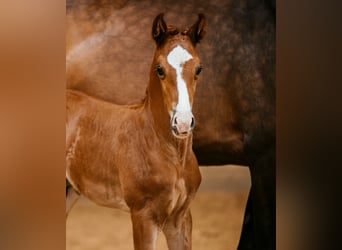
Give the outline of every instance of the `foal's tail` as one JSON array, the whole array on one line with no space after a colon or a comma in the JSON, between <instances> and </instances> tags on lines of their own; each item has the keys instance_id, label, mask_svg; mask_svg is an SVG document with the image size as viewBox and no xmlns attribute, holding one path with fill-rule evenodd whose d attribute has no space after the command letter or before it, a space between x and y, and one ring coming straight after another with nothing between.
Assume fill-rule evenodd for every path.
<instances>
[{"instance_id":1,"label":"foal's tail","mask_svg":"<svg viewBox=\"0 0 342 250\"><path fill-rule=\"evenodd\" d=\"M66 196L68 196L68 190L70 193L70 188L72 188L72 186L66 177Z\"/></svg>"},{"instance_id":2,"label":"foal's tail","mask_svg":"<svg viewBox=\"0 0 342 250\"><path fill-rule=\"evenodd\" d=\"M71 184L66 177L66 216L67 218L68 214L73 206L79 198L80 194L73 188Z\"/></svg>"}]
</instances>

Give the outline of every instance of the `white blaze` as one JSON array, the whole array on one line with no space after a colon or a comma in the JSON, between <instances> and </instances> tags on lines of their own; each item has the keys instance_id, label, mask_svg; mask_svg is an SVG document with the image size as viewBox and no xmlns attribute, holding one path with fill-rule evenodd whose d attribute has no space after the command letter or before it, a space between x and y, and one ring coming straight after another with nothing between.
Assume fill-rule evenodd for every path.
<instances>
[{"instance_id":1,"label":"white blaze","mask_svg":"<svg viewBox=\"0 0 342 250\"><path fill-rule=\"evenodd\" d=\"M176 107L177 112L178 111L191 111L190 101L186 84L183 78L182 77L183 65L188 61L193 58L189 52L180 46L179 45L173 49L169 54L167 58L168 63L176 70L178 95L178 103Z\"/></svg>"}]
</instances>

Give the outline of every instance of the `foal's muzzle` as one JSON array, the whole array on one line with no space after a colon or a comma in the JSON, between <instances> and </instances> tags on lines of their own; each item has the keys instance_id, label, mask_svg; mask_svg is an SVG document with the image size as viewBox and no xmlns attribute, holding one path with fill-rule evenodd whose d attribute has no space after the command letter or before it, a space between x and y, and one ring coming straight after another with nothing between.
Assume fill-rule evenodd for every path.
<instances>
[{"instance_id":1,"label":"foal's muzzle","mask_svg":"<svg viewBox=\"0 0 342 250\"><path fill-rule=\"evenodd\" d=\"M173 133L177 138L185 138L189 136L194 128L195 124L195 120L193 115L191 111L174 111L173 115L171 119L171 125Z\"/></svg>"}]
</instances>

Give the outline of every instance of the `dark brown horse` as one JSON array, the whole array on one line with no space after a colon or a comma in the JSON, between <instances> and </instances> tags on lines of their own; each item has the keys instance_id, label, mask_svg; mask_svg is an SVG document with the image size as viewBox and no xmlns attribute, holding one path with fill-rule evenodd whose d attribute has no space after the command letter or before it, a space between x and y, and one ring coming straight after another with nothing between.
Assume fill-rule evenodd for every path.
<instances>
[{"instance_id":1,"label":"dark brown horse","mask_svg":"<svg viewBox=\"0 0 342 250\"><path fill-rule=\"evenodd\" d=\"M125 0L69 0L67 4L67 88L77 89L107 101L120 104L129 104L141 102L145 94L143 87L148 81L145 73L149 67L149 56L154 49L149 40L149 36L143 32L151 24L151 17L160 12L165 12L167 20L184 26L195 13L204 12L208 19L208 33L198 50L204 63L203 77L199 79L193 109L196 120L196 126L194 134L194 151L201 165L233 164L248 165L251 173L252 185L247 205L239 249L275 249L275 6L274 1L252 0L214 0L210 1L198 0L179 1Z\"/></svg>"},{"instance_id":2,"label":"dark brown horse","mask_svg":"<svg viewBox=\"0 0 342 250\"><path fill-rule=\"evenodd\" d=\"M154 250L159 229L165 233L169 250L190 250L192 223L189 205L199 186L201 179L197 161L192 148L192 131L194 127L194 120L192 109L197 80L201 71L201 62L194 47L205 35L205 17L200 14L197 22L187 30L180 30L172 26L167 26L163 18L163 14L159 14L153 22L152 35L157 45L150 72L150 79L144 101L138 105L118 105L95 98L73 90L67 90L67 150L66 159L67 165L66 174L68 183L67 198L67 214L80 194L100 205L127 210L131 213L133 228L134 246L136 250Z\"/></svg>"}]
</instances>

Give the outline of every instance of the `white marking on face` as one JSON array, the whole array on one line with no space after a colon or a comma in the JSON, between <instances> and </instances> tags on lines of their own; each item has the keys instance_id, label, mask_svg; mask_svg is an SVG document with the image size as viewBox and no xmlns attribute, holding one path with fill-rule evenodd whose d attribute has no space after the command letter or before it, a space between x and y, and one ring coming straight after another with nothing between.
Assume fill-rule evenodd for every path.
<instances>
[{"instance_id":1,"label":"white marking on face","mask_svg":"<svg viewBox=\"0 0 342 250\"><path fill-rule=\"evenodd\" d=\"M169 54L167 58L168 63L176 70L178 95L178 103L176 107L177 112L178 111L191 111L190 101L186 84L182 76L183 67L185 63L193 58L191 54L186 50L179 45L173 49Z\"/></svg>"}]
</instances>

